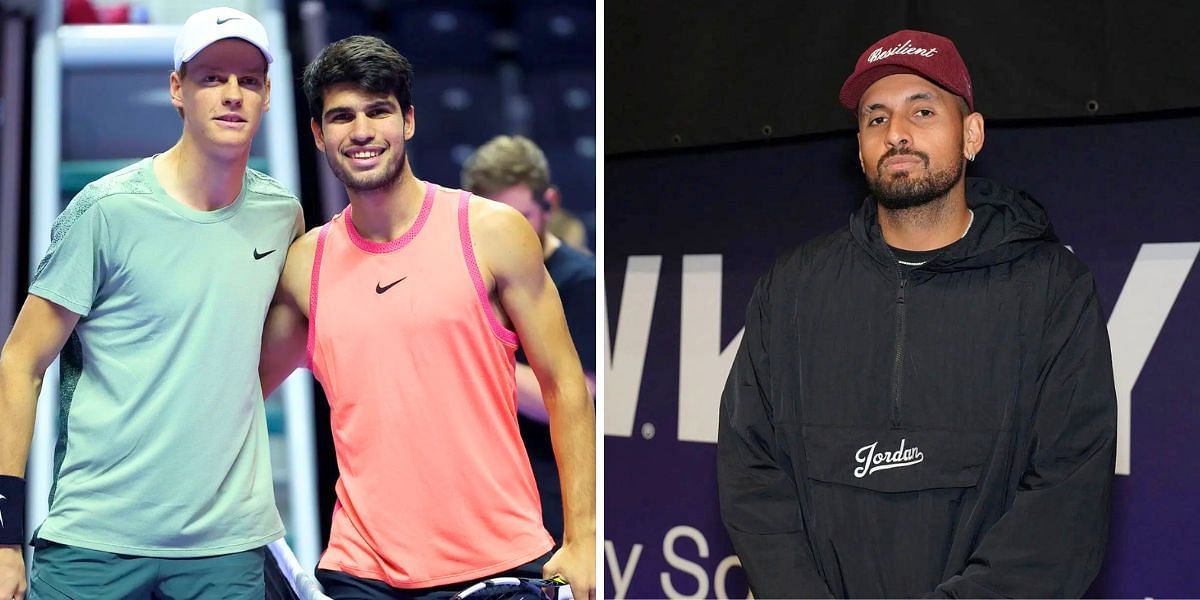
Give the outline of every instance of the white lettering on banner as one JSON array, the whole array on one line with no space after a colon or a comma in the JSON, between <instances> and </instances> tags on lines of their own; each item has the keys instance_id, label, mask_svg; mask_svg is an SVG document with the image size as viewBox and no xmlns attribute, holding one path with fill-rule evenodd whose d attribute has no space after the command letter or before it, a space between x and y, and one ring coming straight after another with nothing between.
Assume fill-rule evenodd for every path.
<instances>
[{"instance_id":1,"label":"white lettering on banner","mask_svg":"<svg viewBox=\"0 0 1200 600\"><path fill-rule=\"evenodd\" d=\"M721 349L722 255L684 255L683 260L681 297L680 356L678 419L678 437L679 441L714 442L717 436L717 413L723 388L744 332L744 327L725 348Z\"/></svg>"},{"instance_id":2,"label":"white lettering on banner","mask_svg":"<svg viewBox=\"0 0 1200 600\"><path fill-rule=\"evenodd\" d=\"M714 581L713 586L718 600L730 600L726 588L726 578L730 570L734 567L741 567L740 559L735 555L731 555L722 560L718 565L714 574ZM753 598L752 593L748 593L747 599Z\"/></svg>"},{"instance_id":3,"label":"white lettering on banner","mask_svg":"<svg viewBox=\"0 0 1200 600\"><path fill-rule=\"evenodd\" d=\"M888 58L895 55L919 55L931 58L937 53L937 48L921 48L911 46L911 40L909 40L888 50L881 48L875 49L868 58L867 62L871 63Z\"/></svg>"},{"instance_id":4,"label":"white lettering on banner","mask_svg":"<svg viewBox=\"0 0 1200 600\"><path fill-rule=\"evenodd\" d=\"M874 451L879 442L874 442L859 449L855 456L855 460L862 465L854 469L853 473L856 478L862 478L877 471L888 469L910 466L922 462L924 458L918 447L905 448L906 439L902 439L897 450L878 453Z\"/></svg>"},{"instance_id":5,"label":"white lettering on banner","mask_svg":"<svg viewBox=\"0 0 1200 600\"><path fill-rule=\"evenodd\" d=\"M663 554L667 563L672 566L691 575L696 579L698 587L694 594L688 595L680 593L672 584L670 574L664 571L660 575L661 586L667 598L707 598L709 583L707 575L702 566L679 556L674 549L675 541L681 537L687 537L693 540L697 547L699 557L708 558L708 544L703 534L697 528L681 525L670 529L663 541Z\"/></svg>"},{"instance_id":6,"label":"white lettering on banner","mask_svg":"<svg viewBox=\"0 0 1200 600\"><path fill-rule=\"evenodd\" d=\"M668 564L696 580L697 592L689 595L681 594L672 582L672 573L664 571L659 574L660 592L647 592L643 589L640 595L654 597L683 598L702 598L708 596L710 579L703 565L680 556L676 548L677 542L685 538L694 542L699 558L709 558L709 547L705 534L696 528L684 524L670 528L662 542L663 557ZM642 554L643 544L634 543L623 570L613 540L605 540L605 551L614 600L621 600L627 597L636 567ZM734 568L741 568L741 562L735 554L723 558L715 567L712 578L712 593L720 600L728 600L730 590L726 588L729 572ZM754 596L746 589L746 599L750 600Z\"/></svg>"},{"instance_id":7,"label":"white lettering on banner","mask_svg":"<svg viewBox=\"0 0 1200 600\"><path fill-rule=\"evenodd\" d=\"M662 260L661 256L632 256L628 259L614 348L610 350L607 311L602 311L606 365L604 384L604 423L606 435L631 437L633 430L658 283Z\"/></svg>"},{"instance_id":8,"label":"white lettering on banner","mask_svg":"<svg viewBox=\"0 0 1200 600\"><path fill-rule=\"evenodd\" d=\"M624 569L621 569L614 544L611 540L605 540L605 553L613 585L614 599L620 600L626 597L638 561L641 555L643 548L642 544L634 544L631 550L627 565Z\"/></svg>"},{"instance_id":9,"label":"white lettering on banner","mask_svg":"<svg viewBox=\"0 0 1200 600\"><path fill-rule=\"evenodd\" d=\"M1190 271L1200 251L1200 243L1155 243L1142 245L1111 314L1108 323L1113 363L1118 412L1117 416L1118 426L1116 473L1120 475L1130 475L1130 445L1132 390L1141 372Z\"/></svg>"},{"instance_id":10,"label":"white lettering on banner","mask_svg":"<svg viewBox=\"0 0 1200 600\"><path fill-rule=\"evenodd\" d=\"M1141 247L1108 322L1117 395L1118 427L1116 474L1129 475L1131 462L1130 425L1132 391L1200 250L1200 243L1146 243ZM679 440L716 443L715 425L720 395L743 331L723 350L719 345L721 284L720 255L685 255L681 312ZM605 392L605 435L624 437L632 436L662 256L637 256L629 258L614 352L609 351L608 321L605 315L605 348L608 365ZM708 381L704 389L691 381Z\"/></svg>"}]
</instances>

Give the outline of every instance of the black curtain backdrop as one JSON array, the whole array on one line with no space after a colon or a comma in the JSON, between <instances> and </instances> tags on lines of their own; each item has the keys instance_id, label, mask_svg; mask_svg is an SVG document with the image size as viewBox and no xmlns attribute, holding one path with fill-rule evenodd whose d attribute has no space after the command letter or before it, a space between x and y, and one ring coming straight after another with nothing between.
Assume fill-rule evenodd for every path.
<instances>
[{"instance_id":1,"label":"black curtain backdrop","mask_svg":"<svg viewBox=\"0 0 1200 600\"><path fill-rule=\"evenodd\" d=\"M971 72L979 111L991 119L1018 119L1111 116L1200 107L1200 72L1196 68L1196 32L1200 26L1200 3L1183 1L1055 1L962 2L957 0L858 1L822 2L693 0L685 3L636 0L609 0L605 14L606 152L610 154L763 140L853 128L849 114L837 104L837 91L867 46L897 29L920 29L951 37Z\"/></svg>"}]
</instances>

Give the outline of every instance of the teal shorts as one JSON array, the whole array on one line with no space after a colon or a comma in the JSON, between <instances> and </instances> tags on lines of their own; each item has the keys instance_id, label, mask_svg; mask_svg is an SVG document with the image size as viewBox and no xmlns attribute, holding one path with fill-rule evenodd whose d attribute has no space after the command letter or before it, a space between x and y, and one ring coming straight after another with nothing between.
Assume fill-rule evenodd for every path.
<instances>
[{"instance_id":1,"label":"teal shorts","mask_svg":"<svg viewBox=\"0 0 1200 600\"><path fill-rule=\"evenodd\" d=\"M265 595L264 571L265 547L232 554L197 558L157 558L115 554L39 540L34 549L29 594L29 600L132 599L166 598L174 600L193 599L263 599Z\"/></svg>"}]
</instances>

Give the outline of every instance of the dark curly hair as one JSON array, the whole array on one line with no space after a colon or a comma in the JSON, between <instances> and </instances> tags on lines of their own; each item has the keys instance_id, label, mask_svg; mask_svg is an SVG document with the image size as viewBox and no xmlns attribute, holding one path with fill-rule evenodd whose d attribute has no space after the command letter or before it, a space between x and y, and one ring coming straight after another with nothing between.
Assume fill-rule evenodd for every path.
<instances>
[{"instance_id":1,"label":"dark curly hair","mask_svg":"<svg viewBox=\"0 0 1200 600\"><path fill-rule=\"evenodd\" d=\"M324 92L330 86L342 83L350 83L372 93L392 93L406 115L411 106L412 66L408 60L383 40L371 36L355 35L330 44L305 68L302 78L302 85L312 118L320 122L323 110Z\"/></svg>"}]
</instances>

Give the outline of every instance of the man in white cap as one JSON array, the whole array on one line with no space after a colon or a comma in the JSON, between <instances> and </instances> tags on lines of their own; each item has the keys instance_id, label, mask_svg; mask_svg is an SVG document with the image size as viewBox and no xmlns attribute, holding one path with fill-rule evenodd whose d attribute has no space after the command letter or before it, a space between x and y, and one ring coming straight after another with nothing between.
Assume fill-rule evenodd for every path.
<instances>
[{"instance_id":1,"label":"man in white cap","mask_svg":"<svg viewBox=\"0 0 1200 600\"><path fill-rule=\"evenodd\" d=\"M33 276L28 296L0 358L0 599L26 597L22 558L25 466L42 377L49 364L61 353L60 416L48 516L33 536L34 552L31 598L263 598L264 546L285 533L274 502L262 395L257 372L262 325L291 240L304 228L298 200L278 182L247 167L251 142L269 105L268 65L272 60L264 27L247 13L217 7L190 16L176 40L169 95L184 122L181 140L166 151L101 178L80 191L54 223L51 246Z\"/></svg>"}]
</instances>

